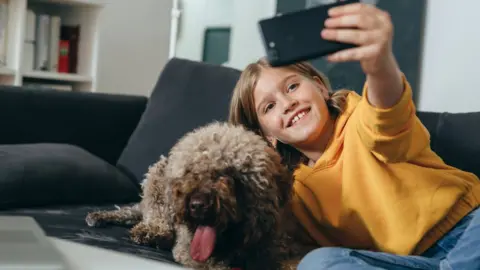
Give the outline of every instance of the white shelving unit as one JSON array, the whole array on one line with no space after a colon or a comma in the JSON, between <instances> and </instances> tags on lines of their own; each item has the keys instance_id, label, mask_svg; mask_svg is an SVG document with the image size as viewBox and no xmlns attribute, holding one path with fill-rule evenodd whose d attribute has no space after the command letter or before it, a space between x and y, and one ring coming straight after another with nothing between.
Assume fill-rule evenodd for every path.
<instances>
[{"instance_id":1,"label":"white shelving unit","mask_svg":"<svg viewBox=\"0 0 480 270\"><path fill-rule=\"evenodd\" d=\"M21 86L30 83L71 85L73 91L79 91L96 92L99 32L99 17L103 6L90 0L2 0L8 2L7 47L7 53L6 66L0 66L0 85L8 85ZM63 73L54 71L32 70L26 70L22 64L23 58L25 54L24 47L26 28L27 10L33 10L36 15L41 14L47 14L51 16L60 16L62 25L80 26L80 35L78 39L77 66L77 73Z\"/></svg>"}]
</instances>

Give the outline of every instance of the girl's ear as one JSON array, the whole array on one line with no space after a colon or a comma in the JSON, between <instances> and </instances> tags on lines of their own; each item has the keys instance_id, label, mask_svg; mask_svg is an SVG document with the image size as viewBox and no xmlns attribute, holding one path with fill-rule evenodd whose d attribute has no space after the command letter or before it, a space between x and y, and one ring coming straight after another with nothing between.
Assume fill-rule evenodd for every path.
<instances>
[{"instance_id":1,"label":"girl's ear","mask_svg":"<svg viewBox=\"0 0 480 270\"><path fill-rule=\"evenodd\" d=\"M329 91L323 82L318 76L314 76L313 79L321 91L325 99L328 99L329 97Z\"/></svg>"}]
</instances>

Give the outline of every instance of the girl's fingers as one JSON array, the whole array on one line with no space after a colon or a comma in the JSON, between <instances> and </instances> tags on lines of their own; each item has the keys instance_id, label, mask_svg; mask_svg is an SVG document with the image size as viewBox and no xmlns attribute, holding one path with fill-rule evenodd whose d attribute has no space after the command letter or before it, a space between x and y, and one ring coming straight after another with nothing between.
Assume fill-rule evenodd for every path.
<instances>
[{"instance_id":1,"label":"girl's fingers","mask_svg":"<svg viewBox=\"0 0 480 270\"><path fill-rule=\"evenodd\" d=\"M351 4L343 5L331 8L328 11L328 15L332 17L355 13L368 12L369 12L375 9L372 5L361 3L355 3Z\"/></svg>"},{"instance_id":2,"label":"girl's fingers","mask_svg":"<svg viewBox=\"0 0 480 270\"><path fill-rule=\"evenodd\" d=\"M368 14L351 14L347 15L328 18L325 22L325 26L328 28L350 28L354 27L362 29L371 29L376 27L379 23L376 16L372 16Z\"/></svg>"},{"instance_id":3,"label":"girl's fingers","mask_svg":"<svg viewBox=\"0 0 480 270\"><path fill-rule=\"evenodd\" d=\"M324 29L321 34L322 38L332 41L357 45L363 45L372 43L379 39L378 31L367 31L363 30L345 29Z\"/></svg>"},{"instance_id":4,"label":"girl's fingers","mask_svg":"<svg viewBox=\"0 0 480 270\"><path fill-rule=\"evenodd\" d=\"M380 49L378 45L376 44L372 44L370 45L342 50L328 56L327 55L327 60L333 62L359 61L370 58L376 55Z\"/></svg>"}]
</instances>

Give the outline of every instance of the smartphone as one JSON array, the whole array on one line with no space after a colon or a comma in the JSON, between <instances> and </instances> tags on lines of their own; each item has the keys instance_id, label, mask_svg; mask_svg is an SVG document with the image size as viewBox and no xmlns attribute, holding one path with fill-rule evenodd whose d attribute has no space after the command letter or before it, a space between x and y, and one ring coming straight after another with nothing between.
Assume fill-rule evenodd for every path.
<instances>
[{"instance_id":1,"label":"smartphone","mask_svg":"<svg viewBox=\"0 0 480 270\"><path fill-rule=\"evenodd\" d=\"M330 4L318 6L298 11L281 14L265 19L259 21L258 24L262 37L267 59L272 66L281 66L290 64L301 61L309 60L321 57L335 52L341 50L355 47L356 45L325 40L321 38L321 32L324 28L324 22L328 17L328 10L332 7L360 2L359 0L347 0L340 1Z\"/></svg>"}]
</instances>

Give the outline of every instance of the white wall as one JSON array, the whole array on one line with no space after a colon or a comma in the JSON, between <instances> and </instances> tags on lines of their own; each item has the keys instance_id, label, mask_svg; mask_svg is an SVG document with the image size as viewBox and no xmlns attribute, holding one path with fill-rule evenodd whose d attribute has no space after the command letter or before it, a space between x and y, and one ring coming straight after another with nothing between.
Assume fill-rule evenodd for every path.
<instances>
[{"instance_id":1,"label":"white wall","mask_svg":"<svg viewBox=\"0 0 480 270\"><path fill-rule=\"evenodd\" d=\"M105 7L101 14L100 25L100 38L98 58L98 77L97 92L118 93L138 95L149 95L163 67L168 60L168 53L172 0L140 0L136 1L128 0L91 0L92 2L103 3Z\"/></svg>"},{"instance_id":2,"label":"white wall","mask_svg":"<svg viewBox=\"0 0 480 270\"><path fill-rule=\"evenodd\" d=\"M422 68L421 81L418 109L425 111L436 111L461 112L480 111L480 31L478 24L480 1L474 0L453 1L449 0L429 0L428 4Z\"/></svg>"},{"instance_id":3,"label":"white wall","mask_svg":"<svg viewBox=\"0 0 480 270\"><path fill-rule=\"evenodd\" d=\"M259 19L275 15L276 5L276 0L182 0L180 3L181 13L179 29L179 34L177 39L176 56L193 60L200 61L202 57L205 28L211 26L232 26L229 53L229 62L225 64L242 70L249 62L254 61L265 54L258 29L257 23Z\"/></svg>"},{"instance_id":4,"label":"white wall","mask_svg":"<svg viewBox=\"0 0 480 270\"><path fill-rule=\"evenodd\" d=\"M181 0L179 3L181 12L178 30L176 50L175 56L178 57L198 61L202 61L205 28L215 26L231 26L233 14L233 0Z\"/></svg>"},{"instance_id":5,"label":"white wall","mask_svg":"<svg viewBox=\"0 0 480 270\"><path fill-rule=\"evenodd\" d=\"M233 24L230 48L230 56L228 65L242 70L248 63L255 61L266 54L263 45L258 27L258 20L275 15L277 0L234 0L234 7L235 13L233 19Z\"/></svg>"}]
</instances>

